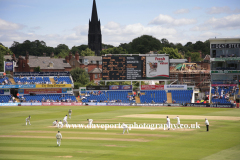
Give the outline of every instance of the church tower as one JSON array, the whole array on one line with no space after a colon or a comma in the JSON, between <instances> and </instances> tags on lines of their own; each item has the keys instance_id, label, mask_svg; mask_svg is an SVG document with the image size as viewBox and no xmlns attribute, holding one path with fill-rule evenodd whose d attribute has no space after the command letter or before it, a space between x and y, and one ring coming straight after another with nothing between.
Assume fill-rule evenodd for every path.
<instances>
[{"instance_id":1,"label":"church tower","mask_svg":"<svg viewBox=\"0 0 240 160\"><path fill-rule=\"evenodd\" d=\"M88 47L93 51L95 51L95 55L98 56L99 56L102 49L102 42L101 27L100 20L98 20L98 17L96 4L95 0L93 0L93 4L92 11L91 20L89 20L89 24L88 39Z\"/></svg>"}]
</instances>

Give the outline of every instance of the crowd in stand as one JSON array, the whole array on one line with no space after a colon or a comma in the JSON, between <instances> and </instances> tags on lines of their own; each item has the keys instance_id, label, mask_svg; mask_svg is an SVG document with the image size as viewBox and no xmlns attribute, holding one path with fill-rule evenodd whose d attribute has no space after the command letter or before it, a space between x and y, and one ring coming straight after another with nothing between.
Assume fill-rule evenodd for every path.
<instances>
[{"instance_id":1,"label":"crowd in stand","mask_svg":"<svg viewBox=\"0 0 240 160\"><path fill-rule=\"evenodd\" d=\"M20 85L23 84L52 84L52 83L49 78L50 77L36 77L34 76L24 77L20 75L19 77L14 77L15 82Z\"/></svg>"},{"instance_id":2,"label":"crowd in stand","mask_svg":"<svg viewBox=\"0 0 240 160\"><path fill-rule=\"evenodd\" d=\"M0 84L3 85L11 85L12 84L10 80L7 78L9 77L3 76L1 77L0 78Z\"/></svg>"},{"instance_id":3,"label":"crowd in stand","mask_svg":"<svg viewBox=\"0 0 240 160\"><path fill-rule=\"evenodd\" d=\"M239 88L234 86L233 87L225 86L219 86L221 87L215 86L217 87L213 87L214 91L213 89L214 93L212 93L212 98L215 99L224 99L229 100L230 95L231 96L235 96L234 95ZM219 93L219 89L221 92L222 93Z\"/></svg>"}]
</instances>

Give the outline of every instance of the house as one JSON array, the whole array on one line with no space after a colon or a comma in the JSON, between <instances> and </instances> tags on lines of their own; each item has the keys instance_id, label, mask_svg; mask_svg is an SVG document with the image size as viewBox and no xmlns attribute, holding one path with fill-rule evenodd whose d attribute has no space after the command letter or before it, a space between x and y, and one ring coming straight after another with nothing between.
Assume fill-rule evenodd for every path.
<instances>
[{"instance_id":1,"label":"house","mask_svg":"<svg viewBox=\"0 0 240 160\"><path fill-rule=\"evenodd\" d=\"M100 56L79 56L79 52L78 54L76 51L75 56L72 56L72 53L69 53L69 55L65 57L65 61L70 63L69 64L71 65L72 69L79 67L80 68L85 69L85 71L89 74L90 80L91 81L93 81L97 83L101 80L102 76L102 57Z\"/></svg>"}]
</instances>

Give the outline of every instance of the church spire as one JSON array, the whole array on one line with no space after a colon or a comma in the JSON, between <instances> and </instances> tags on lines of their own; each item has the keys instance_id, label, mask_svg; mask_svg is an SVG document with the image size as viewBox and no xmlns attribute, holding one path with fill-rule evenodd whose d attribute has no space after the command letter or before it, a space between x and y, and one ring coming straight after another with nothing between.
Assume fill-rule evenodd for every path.
<instances>
[{"instance_id":1,"label":"church spire","mask_svg":"<svg viewBox=\"0 0 240 160\"><path fill-rule=\"evenodd\" d=\"M98 22L98 17L96 4L95 0L93 0L92 12L91 21L92 22Z\"/></svg>"},{"instance_id":2,"label":"church spire","mask_svg":"<svg viewBox=\"0 0 240 160\"><path fill-rule=\"evenodd\" d=\"M98 20L98 17L96 4L95 0L93 0L92 12L91 19L89 22L88 40L88 47L93 51L95 51L95 55L97 55L99 56L102 49L102 42L101 27L100 20Z\"/></svg>"}]
</instances>

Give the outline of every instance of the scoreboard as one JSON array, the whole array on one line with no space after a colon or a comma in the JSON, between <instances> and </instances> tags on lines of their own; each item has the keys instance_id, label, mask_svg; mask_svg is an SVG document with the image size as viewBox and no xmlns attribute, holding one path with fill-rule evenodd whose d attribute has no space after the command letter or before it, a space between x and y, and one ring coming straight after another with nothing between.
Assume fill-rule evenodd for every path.
<instances>
[{"instance_id":1,"label":"scoreboard","mask_svg":"<svg viewBox=\"0 0 240 160\"><path fill-rule=\"evenodd\" d=\"M167 79L169 78L169 61L168 54L165 58L157 56L156 57L152 57L149 59L149 57L143 56L103 56L102 59L102 80L135 80L156 79ZM165 69L163 68L159 68L164 65L162 64L168 65L168 70L164 72L168 72L167 74L160 74L157 72L161 72L161 69ZM148 62L146 60L151 60ZM162 61L167 61L165 62ZM158 64L159 61L159 66ZM156 72L157 74L154 73Z\"/></svg>"}]
</instances>

